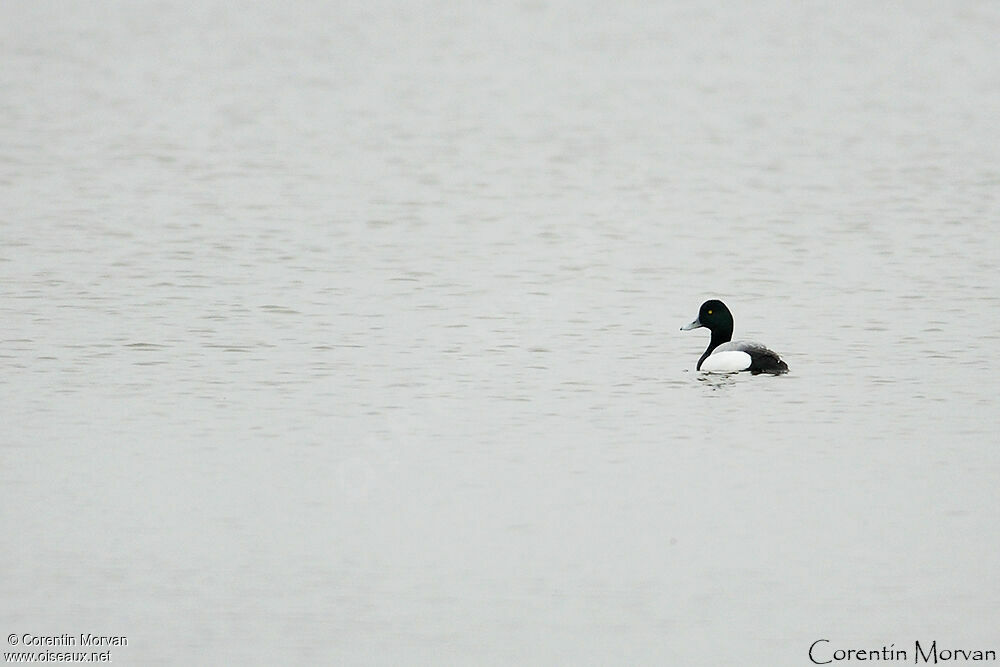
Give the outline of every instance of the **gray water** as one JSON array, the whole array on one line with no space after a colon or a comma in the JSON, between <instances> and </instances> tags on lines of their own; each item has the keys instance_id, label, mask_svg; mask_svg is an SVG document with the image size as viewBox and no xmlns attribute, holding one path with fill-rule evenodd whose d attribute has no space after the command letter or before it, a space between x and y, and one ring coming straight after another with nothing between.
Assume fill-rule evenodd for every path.
<instances>
[{"instance_id":1,"label":"gray water","mask_svg":"<svg viewBox=\"0 0 1000 667\"><path fill-rule=\"evenodd\" d=\"M701 3L365 3L7 3L0 10L0 334L0 629L3 633L127 635L128 646L112 649L116 664L512 664L807 665L809 644L825 637L833 648L912 648L913 643L1000 650L1000 486L997 346L1000 342L1000 46L1000 10L994 2ZM703 376L693 370L708 333L678 331L710 296L724 299L735 313L737 336L761 339L788 360L789 376Z\"/></svg>"}]
</instances>

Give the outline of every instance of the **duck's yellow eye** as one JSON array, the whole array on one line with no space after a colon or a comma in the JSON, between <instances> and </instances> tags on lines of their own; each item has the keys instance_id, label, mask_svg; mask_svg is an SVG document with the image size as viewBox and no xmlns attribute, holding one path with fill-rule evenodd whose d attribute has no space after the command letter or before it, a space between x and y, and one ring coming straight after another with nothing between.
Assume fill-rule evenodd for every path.
<instances>
[{"instance_id":1,"label":"duck's yellow eye","mask_svg":"<svg viewBox=\"0 0 1000 667\"><path fill-rule=\"evenodd\" d=\"M708 310L707 313L707 314L711 315L713 312L712 310Z\"/></svg>"}]
</instances>

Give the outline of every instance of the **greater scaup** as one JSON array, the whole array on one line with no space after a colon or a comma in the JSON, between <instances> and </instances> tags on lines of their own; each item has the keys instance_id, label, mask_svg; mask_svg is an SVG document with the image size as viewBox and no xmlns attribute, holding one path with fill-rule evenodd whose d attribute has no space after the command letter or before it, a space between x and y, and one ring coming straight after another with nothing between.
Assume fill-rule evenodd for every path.
<instances>
[{"instance_id":1,"label":"greater scaup","mask_svg":"<svg viewBox=\"0 0 1000 667\"><path fill-rule=\"evenodd\" d=\"M682 331L705 327L711 331L711 340L706 350L697 363L697 370L709 372L735 372L748 370L754 375L762 373L779 374L788 372L788 367L778 354L759 343L751 341L732 341L734 324L732 314L723 302L713 299L702 304L697 318L689 324L681 327Z\"/></svg>"}]
</instances>

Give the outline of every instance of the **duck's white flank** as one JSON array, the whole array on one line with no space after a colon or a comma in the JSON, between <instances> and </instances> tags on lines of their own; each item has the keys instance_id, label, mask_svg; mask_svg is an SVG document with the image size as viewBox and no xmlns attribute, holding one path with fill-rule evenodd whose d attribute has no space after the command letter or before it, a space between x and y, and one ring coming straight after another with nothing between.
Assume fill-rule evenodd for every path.
<instances>
[{"instance_id":1,"label":"duck's white flank","mask_svg":"<svg viewBox=\"0 0 1000 667\"><path fill-rule=\"evenodd\" d=\"M724 351L716 351L710 355L702 362L701 369L702 372L737 372L749 369L751 364L751 356L746 352L736 350Z\"/></svg>"}]
</instances>

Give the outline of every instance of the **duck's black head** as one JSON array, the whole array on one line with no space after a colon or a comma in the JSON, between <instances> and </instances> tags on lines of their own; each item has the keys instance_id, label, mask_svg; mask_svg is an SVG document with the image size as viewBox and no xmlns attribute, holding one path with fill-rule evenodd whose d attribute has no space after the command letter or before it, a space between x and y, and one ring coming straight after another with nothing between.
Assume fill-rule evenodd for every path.
<instances>
[{"instance_id":1,"label":"duck's black head","mask_svg":"<svg viewBox=\"0 0 1000 667\"><path fill-rule=\"evenodd\" d=\"M701 327L708 328L712 333L713 342L719 343L731 340L734 325L732 314L723 302L713 299L705 302L701 305L698 316L693 322L680 328L682 330L689 330Z\"/></svg>"}]
</instances>

